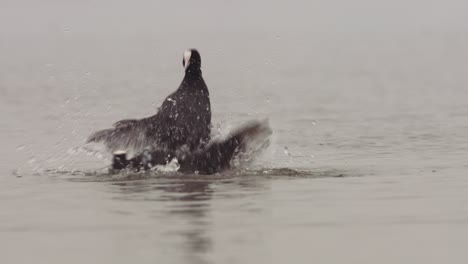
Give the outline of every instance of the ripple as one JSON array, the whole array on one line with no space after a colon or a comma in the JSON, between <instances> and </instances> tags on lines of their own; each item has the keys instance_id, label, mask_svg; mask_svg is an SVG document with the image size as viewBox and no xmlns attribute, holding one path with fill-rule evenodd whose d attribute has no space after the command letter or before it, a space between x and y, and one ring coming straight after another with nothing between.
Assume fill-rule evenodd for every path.
<instances>
[{"instance_id":1,"label":"ripple","mask_svg":"<svg viewBox=\"0 0 468 264\"><path fill-rule=\"evenodd\" d=\"M70 177L69 180L79 182L107 182L134 181L152 179L167 179L190 180L218 180L245 177L278 178L336 178L361 176L356 173L333 169L327 169L305 170L284 167L282 168L266 168L244 169L235 169L210 175L188 174L177 172L151 171L139 172L124 171L117 173L113 173L107 169L103 169L95 171L79 171L75 170L71 171L63 170L46 170L45 174L57 176Z\"/></svg>"}]
</instances>

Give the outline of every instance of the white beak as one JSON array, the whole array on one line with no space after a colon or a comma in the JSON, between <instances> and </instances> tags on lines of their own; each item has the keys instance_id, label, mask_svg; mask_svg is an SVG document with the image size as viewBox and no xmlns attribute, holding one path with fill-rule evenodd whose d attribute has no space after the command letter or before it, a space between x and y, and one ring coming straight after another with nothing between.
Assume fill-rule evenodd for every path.
<instances>
[{"instance_id":1,"label":"white beak","mask_svg":"<svg viewBox=\"0 0 468 264\"><path fill-rule=\"evenodd\" d=\"M191 53L191 51L190 50L186 50L184 53L184 66L185 64L184 68L187 69L190 63Z\"/></svg>"}]
</instances>

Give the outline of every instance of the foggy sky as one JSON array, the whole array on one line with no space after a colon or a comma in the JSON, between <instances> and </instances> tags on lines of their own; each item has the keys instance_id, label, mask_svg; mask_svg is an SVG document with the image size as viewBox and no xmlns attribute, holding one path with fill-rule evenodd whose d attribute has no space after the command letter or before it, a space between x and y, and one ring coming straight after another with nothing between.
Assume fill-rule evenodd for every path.
<instances>
[{"instance_id":1,"label":"foggy sky","mask_svg":"<svg viewBox=\"0 0 468 264\"><path fill-rule=\"evenodd\" d=\"M18 35L45 34L60 31L69 31L86 34L145 34L170 31L175 32L196 31L243 31L247 30L290 31L344 32L367 31L383 32L442 31L466 31L468 27L468 1L458 0L388 0L384 1L364 0L347 1L343 0L287 1L232 1L228 0L222 1L209 0L197 1L154 1L150 0L130 1L52 0L32 1L0 0L0 34L2 38Z\"/></svg>"}]
</instances>

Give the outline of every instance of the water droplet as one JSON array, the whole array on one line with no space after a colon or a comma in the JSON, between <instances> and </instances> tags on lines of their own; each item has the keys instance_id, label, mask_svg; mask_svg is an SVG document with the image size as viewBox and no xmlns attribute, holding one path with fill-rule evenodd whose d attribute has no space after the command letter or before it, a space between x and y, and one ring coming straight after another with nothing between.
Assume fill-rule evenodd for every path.
<instances>
[{"instance_id":1,"label":"water droplet","mask_svg":"<svg viewBox=\"0 0 468 264\"><path fill-rule=\"evenodd\" d=\"M25 145L21 145L19 146L18 146L16 150L18 151L22 151L27 147Z\"/></svg>"},{"instance_id":2,"label":"water droplet","mask_svg":"<svg viewBox=\"0 0 468 264\"><path fill-rule=\"evenodd\" d=\"M18 169L16 169L12 171L12 174L18 178L21 178L23 176L22 172Z\"/></svg>"},{"instance_id":3,"label":"water droplet","mask_svg":"<svg viewBox=\"0 0 468 264\"><path fill-rule=\"evenodd\" d=\"M290 153L287 146L286 147L285 145L284 150L285 155L290 156L292 155Z\"/></svg>"},{"instance_id":4,"label":"water droplet","mask_svg":"<svg viewBox=\"0 0 468 264\"><path fill-rule=\"evenodd\" d=\"M69 148L67 151L67 154L72 155L74 155L78 153L77 149L73 148Z\"/></svg>"}]
</instances>

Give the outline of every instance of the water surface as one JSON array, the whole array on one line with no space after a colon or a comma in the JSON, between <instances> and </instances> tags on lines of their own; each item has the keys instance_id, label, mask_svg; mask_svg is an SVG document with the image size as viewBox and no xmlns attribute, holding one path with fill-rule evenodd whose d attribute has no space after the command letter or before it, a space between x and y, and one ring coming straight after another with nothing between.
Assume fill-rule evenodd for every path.
<instances>
[{"instance_id":1,"label":"water surface","mask_svg":"<svg viewBox=\"0 0 468 264\"><path fill-rule=\"evenodd\" d=\"M468 135L468 39L462 28L453 31L369 32L346 31L324 32L305 27L294 30L283 27L233 27L225 31L210 27L188 31L176 27L174 31L132 31L126 26L120 32L107 21L92 27L73 15L68 27L48 27L42 34L26 31L22 26L10 31L8 40L3 39L0 51L0 135L2 148L0 164L0 259L2 263L389 263L466 263L468 239ZM202 55L204 76L210 90L216 130L227 131L243 121L269 117L274 133L271 147L249 167L218 175L206 176L169 174L107 175L104 168L109 165L109 156L79 151L89 132L107 127L117 120L152 115L163 99L177 87L182 77L181 54L188 47L197 47Z\"/></svg>"}]
</instances>

